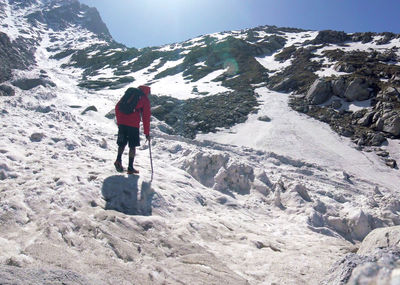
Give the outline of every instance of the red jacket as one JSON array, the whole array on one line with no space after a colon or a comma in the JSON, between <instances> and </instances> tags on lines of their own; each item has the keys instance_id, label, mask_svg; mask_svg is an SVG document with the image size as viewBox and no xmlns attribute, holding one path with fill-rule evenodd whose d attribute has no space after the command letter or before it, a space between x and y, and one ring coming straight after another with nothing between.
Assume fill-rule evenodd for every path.
<instances>
[{"instance_id":1,"label":"red jacket","mask_svg":"<svg viewBox=\"0 0 400 285\"><path fill-rule=\"evenodd\" d=\"M150 128L150 118L151 114L150 107L150 102L148 96L150 93L150 87L146 86L138 86L144 92L146 96L142 96L139 100L134 112L130 114L126 114L119 111L119 101L115 108L115 112L118 125L124 125L133 127L140 128L140 122L142 116L143 124L144 134L149 136Z\"/></svg>"}]
</instances>

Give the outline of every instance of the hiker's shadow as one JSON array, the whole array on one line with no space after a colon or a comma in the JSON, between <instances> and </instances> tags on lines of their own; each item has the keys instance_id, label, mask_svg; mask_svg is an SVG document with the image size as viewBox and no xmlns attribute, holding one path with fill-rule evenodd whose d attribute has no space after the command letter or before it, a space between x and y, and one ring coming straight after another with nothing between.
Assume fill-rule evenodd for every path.
<instances>
[{"instance_id":1,"label":"hiker's shadow","mask_svg":"<svg viewBox=\"0 0 400 285\"><path fill-rule=\"evenodd\" d=\"M139 176L129 175L128 177L120 175L114 175L116 176L111 176L105 179L103 183L102 192L104 198L106 202L105 210L113 210L130 215L152 215L152 200L154 193L151 187L151 183L143 181L140 188L138 187Z\"/></svg>"}]
</instances>

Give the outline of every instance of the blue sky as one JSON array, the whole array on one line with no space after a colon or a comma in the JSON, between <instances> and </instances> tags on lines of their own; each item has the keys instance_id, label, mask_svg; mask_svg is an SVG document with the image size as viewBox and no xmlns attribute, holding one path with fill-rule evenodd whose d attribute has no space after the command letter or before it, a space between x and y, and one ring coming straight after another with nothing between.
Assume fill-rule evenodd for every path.
<instances>
[{"instance_id":1,"label":"blue sky","mask_svg":"<svg viewBox=\"0 0 400 285\"><path fill-rule=\"evenodd\" d=\"M79 0L80 2L97 8L115 40L130 47L140 48L184 41L194 37L210 33L251 28L263 25L275 25L281 27L291 27L315 30L329 29L350 32L382 32L386 31L400 33L400 0L264 0Z\"/></svg>"}]
</instances>

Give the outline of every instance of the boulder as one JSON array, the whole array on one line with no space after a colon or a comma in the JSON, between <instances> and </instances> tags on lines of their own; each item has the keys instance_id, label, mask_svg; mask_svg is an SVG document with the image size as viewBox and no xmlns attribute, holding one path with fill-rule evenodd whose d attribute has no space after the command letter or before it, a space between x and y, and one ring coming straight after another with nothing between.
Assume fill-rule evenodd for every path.
<instances>
[{"instance_id":1,"label":"boulder","mask_svg":"<svg viewBox=\"0 0 400 285\"><path fill-rule=\"evenodd\" d=\"M400 101L400 94L397 88L391 87L389 87L383 92L384 96L385 97L386 97L391 101Z\"/></svg>"},{"instance_id":2,"label":"boulder","mask_svg":"<svg viewBox=\"0 0 400 285\"><path fill-rule=\"evenodd\" d=\"M270 87L272 90L280 92L289 92L295 90L297 90L299 86L299 82L293 77L287 77L280 82Z\"/></svg>"},{"instance_id":3,"label":"boulder","mask_svg":"<svg viewBox=\"0 0 400 285\"><path fill-rule=\"evenodd\" d=\"M338 284L342 285L349 284L385 284L389 285L400 284L399 272L398 265L400 253L400 249L396 247L389 248L377 249L370 252L366 255L355 254L353 253L348 254L343 258L335 263L329 271L326 277L318 284L325 285Z\"/></svg>"},{"instance_id":4,"label":"boulder","mask_svg":"<svg viewBox=\"0 0 400 285\"><path fill-rule=\"evenodd\" d=\"M114 119L116 115L115 113L115 109L114 108L108 112L105 116L106 118L110 119Z\"/></svg>"},{"instance_id":5,"label":"boulder","mask_svg":"<svg viewBox=\"0 0 400 285\"><path fill-rule=\"evenodd\" d=\"M81 114L81 115L85 115L88 111L92 111L96 112L98 111L96 107L92 105L92 106L87 107Z\"/></svg>"},{"instance_id":6,"label":"boulder","mask_svg":"<svg viewBox=\"0 0 400 285\"><path fill-rule=\"evenodd\" d=\"M334 70L339 71L337 72L342 72L351 73L355 71L356 69L352 64L345 62L339 62L334 65Z\"/></svg>"},{"instance_id":7,"label":"boulder","mask_svg":"<svg viewBox=\"0 0 400 285\"><path fill-rule=\"evenodd\" d=\"M332 101L331 107L337 110L338 108L339 110L342 106L342 104L341 100L337 99L336 99Z\"/></svg>"},{"instance_id":8,"label":"boulder","mask_svg":"<svg viewBox=\"0 0 400 285\"><path fill-rule=\"evenodd\" d=\"M346 81L343 77L339 77L341 78L332 81L332 90L333 94L339 97L344 98L344 94L346 90Z\"/></svg>"},{"instance_id":9,"label":"boulder","mask_svg":"<svg viewBox=\"0 0 400 285\"><path fill-rule=\"evenodd\" d=\"M383 129L383 131L391 134L395 136L400 136L400 114L397 113L396 115L392 116L387 119L384 120Z\"/></svg>"},{"instance_id":10,"label":"boulder","mask_svg":"<svg viewBox=\"0 0 400 285\"><path fill-rule=\"evenodd\" d=\"M43 141L41 140L45 137L44 133L32 133L30 137L30 140L33 142L38 142Z\"/></svg>"},{"instance_id":11,"label":"boulder","mask_svg":"<svg viewBox=\"0 0 400 285\"><path fill-rule=\"evenodd\" d=\"M331 84L330 82L323 79L317 79L312 85L307 93L306 98L311 104L315 104L316 105L324 103L331 98L332 94L332 89Z\"/></svg>"},{"instance_id":12,"label":"boulder","mask_svg":"<svg viewBox=\"0 0 400 285\"><path fill-rule=\"evenodd\" d=\"M11 86L7 85L0 85L0 96L13 96L15 95L15 91L14 90Z\"/></svg>"},{"instance_id":13,"label":"boulder","mask_svg":"<svg viewBox=\"0 0 400 285\"><path fill-rule=\"evenodd\" d=\"M352 41L357 42L357 41L361 41L363 43L367 43L372 41L373 39L374 34L370 32L367 32L363 33L359 33L353 34L352 39Z\"/></svg>"},{"instance_id":14,"label":"boulder","mask_svg":"<svg viewBox=\"0 0 400 285\"><path fill-rule=\"evenodd\" d=\"M365 126L366 127L371 125L373 116L375 115L375 112L371 111L372 112L367 112L364 116L357 121L358 124L362 126Z\"/></svg>"},{"instance_id":15,"label":"boulder","mask_svg":"<svg viewBox=\"0 0 400 285\"><path fill-rule=\"evenodd\" d=\"M386 158L385 160L385 164L390 167L392 168L396 168L397 167L397 163L396 160L390 158Z\"/></svg>"},{"instance_id":16,"label":"boulder","mask_svg":"<svg viewBox=\"0 0 400 285\"><path fill-rule=\"evenodd\" d=\"M151 111L152 115L156 117L157 119L162 120L165 118L166 114L170 113L169 112L165 107L161 105L158 105L153 107L152 106Z\"/></svg>"},{"instance_id":17,"label":"boulder","mask_svg":"<svg viewBox=\"0 0 400 285\"><path fill-rule=\"evenodd\" d=\"M266 115L264 116L258 117L258 120L261 121L265 122L269 122L272 120L267 116Z\"/></svg>"},{"instance_id":18,"label":"boulder","mask_svg":"<svg viewBox=\"0 0 400 285\"><path fill-rule=\"evenodd\" d=\"M386 140L386 139L382 134L378 133L369 133L367 136L368 145L375 146L381 146Z\"/></svg>"},{"instance_id":19,"label":"boulder","mask_svg":"<svg viewBox=\"0 0 400 285\"><path fill-rule=\"evenodd\" d=\"M351 39L345 32L341 31L324 30L319 32L317 36L313 42L315 44L322 44L327 43L338 44L343 43Z\"/></svg>"},{"instance_id":20,"label":"boulder","mask_svg":"<svg viewBox=\"0 0 400 285\"><path fill-rule=\"evenodd\" d=\"M393 33L389 32L385 32L380 34L382 37L381 39L377 40L376 44L379 45L383 45L389 43L392 39L396 37L397 36Z\"/></svg>"},{"instance_id":21,"label":"boulder","mask_svg":"<svg viewBox=\"0 0 400 285\"><path fill-rule=\"evenodd\" d=\"M19 79L12 82L13 85L23 90L30 90L34 88L40 86L49 87L53 87L57 86L51 81L46 79L38 78L30 79L24 78L26 79Z\"/></svg>"},{"instance_id":22,"label":"boulder","mask_svg":"<svg viewBox=\"0 0 400 285\"><path fill-rule=\"evenodd\" d=\"M400 226L392 226L394 227L380 228L376 229L372 231L366 236L361 245L357 253L361 255L366 255L376 249L386 248L394 246L400 247Z\"/></svg>"},{"instance_id":23,"label":"boulder","mask_svg":"<svg viewBox=\"0 0 400 285\"><path fill-rule=\"evenodd\" d=\"M384 126L384 120L382 118L378 118L375 123L373 127L374 129L378 131L382 131Z\"/></svg>"},{"instance_id":24,"label":"boulder","mask_svg":"<svg viewBox=\"0 0 400 285\"><path fill-rule=\"evenodd\" d=\"M368 84L365 80L360 78L357 78L350 82L350 83L346 89L344 96L348 101L361 101L369 99L371 95L371 92L369 88Z\"/></svg>"}]
</instances>

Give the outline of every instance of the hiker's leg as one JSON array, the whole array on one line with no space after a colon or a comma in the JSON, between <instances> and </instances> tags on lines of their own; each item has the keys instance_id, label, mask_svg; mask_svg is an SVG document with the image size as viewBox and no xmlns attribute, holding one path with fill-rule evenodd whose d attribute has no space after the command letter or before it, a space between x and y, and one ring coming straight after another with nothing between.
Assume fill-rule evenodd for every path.
<instances>
[{"instance_id":1,"label":"hiker's leg","mask_svg":"<svg viewBox=\"0 0 400 285\"><path fill-rule=\"evenodd\" d=\"M118 151L117 158L116 160L120 162L122 161L122 155L124 151L126 145L122 145L118 147Z\"/></svg>"},{"instance_id":2,"label":"hiker's leg","mask_svg":"<svg viewBox=\"0 0 400 285\"><path fill-rule=\"evenodd\" d=\"M126 126L120 125L118 127L118 135L117 142L118 148L117 161L120 162L121 162L122 158L122 155L126 146L128 142L128 140L126 132Z\"/></svg>"},{"instance_id":3,"label":"hiker's leg","mask_svg":"<svg viewBox=\"0 0 400 285\"><path fill-rule=\"evenodd\" d=\"M128 166L129 168L133 168L133 165L136 152L136 147L134 146L132 147L130 147L129 154L129 162Z\"/></svg>"}]
</instances>

